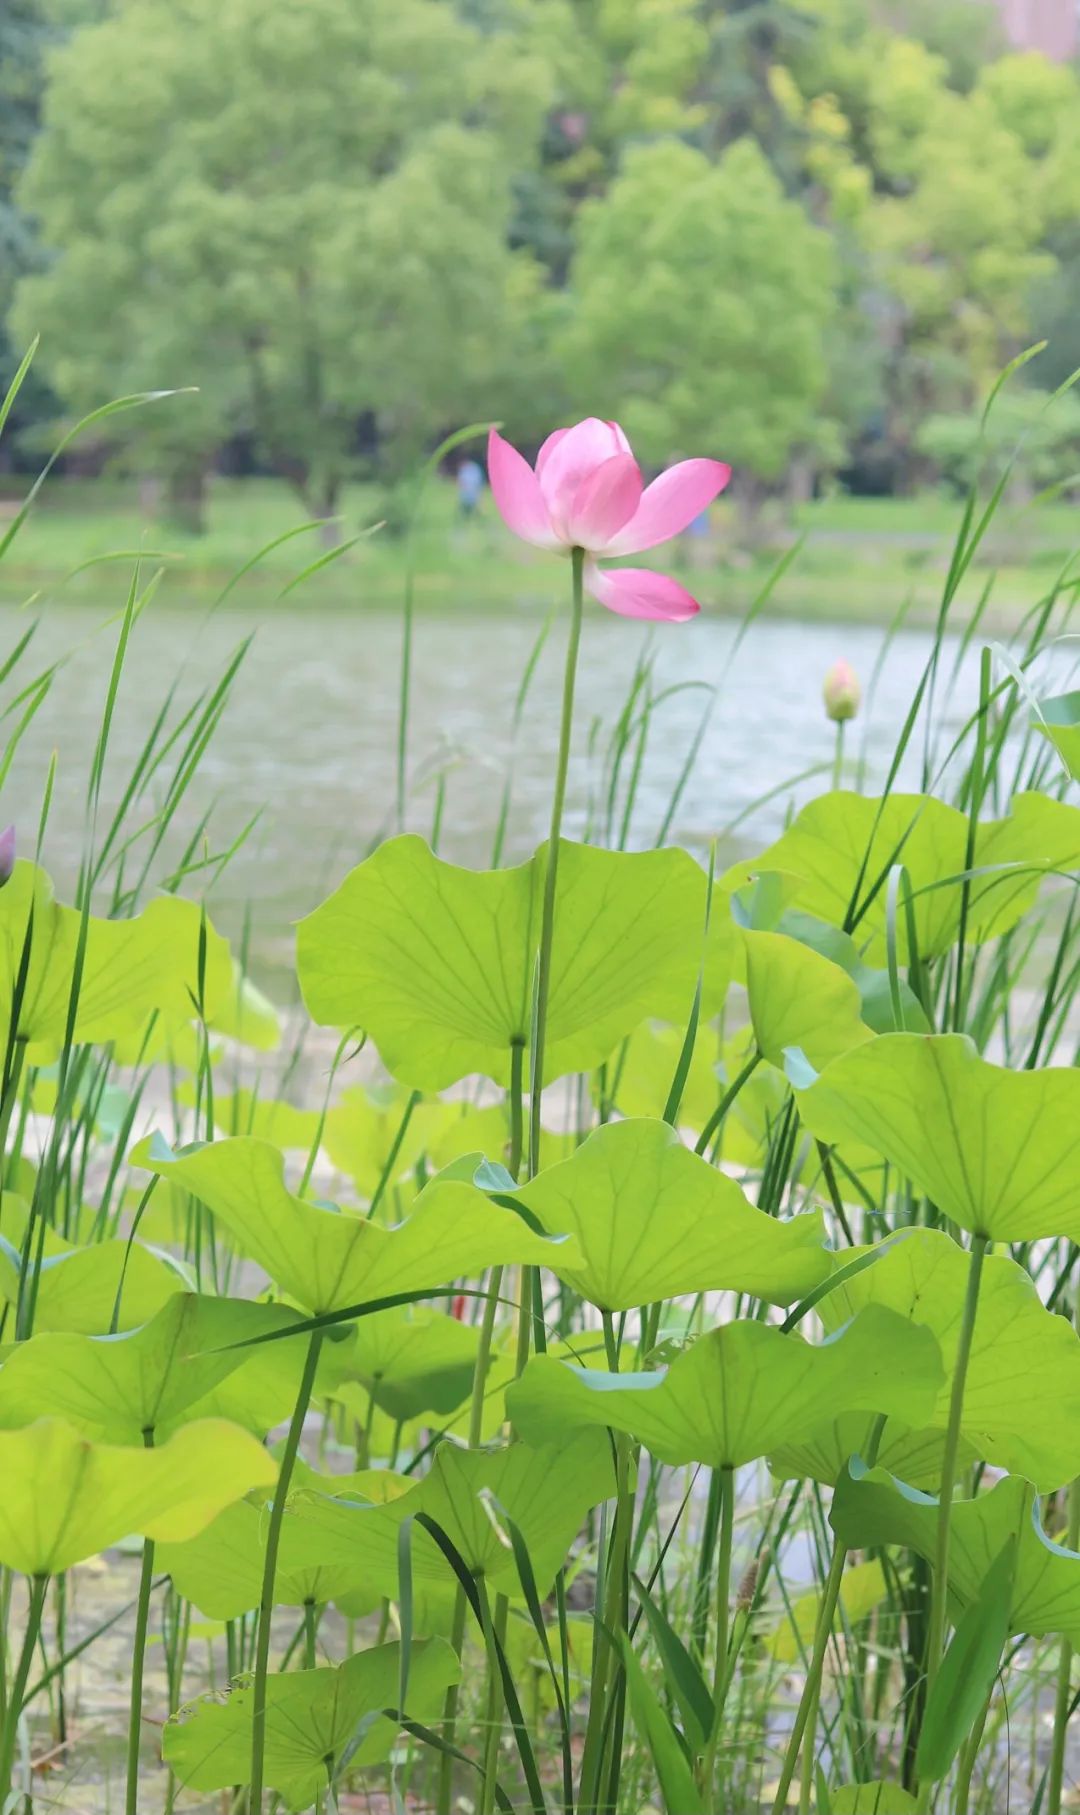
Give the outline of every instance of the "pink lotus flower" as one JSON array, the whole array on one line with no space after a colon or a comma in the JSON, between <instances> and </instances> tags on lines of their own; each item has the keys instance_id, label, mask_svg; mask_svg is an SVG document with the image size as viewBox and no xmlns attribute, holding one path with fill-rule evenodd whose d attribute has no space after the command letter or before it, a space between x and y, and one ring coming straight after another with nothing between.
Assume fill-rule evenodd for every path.
<instances>
[{"instance_id":1,"label":"pink lotus flower","mask_svg":"<svg viewBox=\"0 0 1080 1815\"><path fill-rule=\"evenodd\" d=\"M711 459L691 459L671 467L645 488L626 436L617 423L588 418L570 427L554 431L539 449L535 469L493 429L488 438L488 473L495 502L506 524L517 536L545 550L567 552L576 547L586 551L585 586L608 609L627 617L684 622L700 611L699 603L673 579L642 568L603 570L596 565L596 557L618 557L642 552L682 533L728 484L731 467Z\"/></svg>"}]
</instances>

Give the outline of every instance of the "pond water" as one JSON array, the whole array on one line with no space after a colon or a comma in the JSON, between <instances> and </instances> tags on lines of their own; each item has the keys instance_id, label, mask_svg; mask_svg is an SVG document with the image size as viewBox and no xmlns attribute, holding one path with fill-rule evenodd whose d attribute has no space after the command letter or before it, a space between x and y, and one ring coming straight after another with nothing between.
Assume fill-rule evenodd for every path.
<instances>
[{"instance_id":1,"label":"pond water","mask_svg":"<svg viewBox=\"0 0 1080 1815\"><path fill-rule=\"evenodd\" d=\"M189 837L214 801L213 849L221 850L261 807L259 826L214 885L211 900L217 923L234 935L250 901L255 961L264 975L289 964L291 922L325 895L393 817L401 622L398 612L229 607L209 617L201 606L154 602L135 627L117 703L103 798L103 820L119 798L167 689L177 682L177 711L216 678L241 640L254 636L229 704L179 816L178 834ZM831 762L835 734L820 705L823 675L843 655L868 683L884 636L876 627L759 620L733 656L737 624L705 613L689 625L642 627L596 609L587 616L582 644L575 740L566 830L581 832L590 794L601 782L604 754L643 649L653 651L653 692L678 687L655 709L627 842L647 846L656 838L712 686L720 693L694 769L672 823L672 833L698 851L740 814L740 848L752 849L776 834L790 808L829 782L827 773L787 786L801 771ZM515 697L540 622L533 613L478 611L464 601L458 609L416 619L408 826L429 833L436 795L431 766L446 766L441 853L463 863L487 864L509 756ZM63 660L7 780L5 815L19 822L25 852L34 836L48 756L57 749L60 762L44 857L62 892L72 886L81 847L87 775L118 628L115 615L81 604L47 609L17 676L23 680ZM566 625L557 621L537 667L520 734L506 857L524 856L546 833ZM865 757L868 788L881 781L929 649L928 633L911 630L893 641L867 713L848 731L852 764ZM946 718L956 723L977 696L977 655L963 661ZM909 753L903 781L918 786L922 747Z\"/></svg>"}]
</instances>

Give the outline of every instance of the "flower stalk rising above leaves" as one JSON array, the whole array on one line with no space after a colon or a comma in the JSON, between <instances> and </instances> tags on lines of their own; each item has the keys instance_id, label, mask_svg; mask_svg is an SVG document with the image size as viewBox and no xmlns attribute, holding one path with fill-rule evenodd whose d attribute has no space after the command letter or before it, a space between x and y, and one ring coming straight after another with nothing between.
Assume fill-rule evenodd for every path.
<instances>
[{"instance_id":1,"label":"flower stalk rising above leaves","mask_svg":"<svg viewBox=\"0 0 1080 1815\"><path fill-rule=\"evenodd\" d=\"M679 622L693 617L701 607L691 594L673 579L642 568L601 569L597 558L615 558L639 553L680 535L729 483L731 467L706 457L684 461L667 469L646 488L626 436L617 423L588 418L570 427L554 431L540 448L534 469L495 429L489 435L488 468L493 497L506 525L520 538L550 552L584 551L584 588L609 609L623 616Z\"/></svg>"}]
</instances>

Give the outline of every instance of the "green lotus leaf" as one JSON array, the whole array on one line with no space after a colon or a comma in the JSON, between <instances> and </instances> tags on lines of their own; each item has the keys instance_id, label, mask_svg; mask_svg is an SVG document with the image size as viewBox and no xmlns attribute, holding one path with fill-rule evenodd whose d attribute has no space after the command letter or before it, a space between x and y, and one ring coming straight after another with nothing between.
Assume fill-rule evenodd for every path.
<instances>
[{"instance_id":1,"label":"green lotus leaf","mask_svg":"<svg viewBox=\"0 0 1080 1815\"><path fill-rule=\"evenodd\" d=\"M507 1420L505 1393L518 1376L516 1334L508 1332L502 1343L494 1343L485 1378L482 1432L482 1441L489 1442L498 1436ZM606 1369L606 1355L602 1331L596 1330L576 1332L565 1340L549 1339L546 1354L579 1366ZM468 1437L470 1407L467 1402L454 1416L441 1422L440 1429L464 1444Z\"/></svg>"},{"instance_id":2,"label":"green lotus leaf","mask_svg":"<svg viewBox=\"0 0 1080 1815\"><path fill-rule=\"evenodd\" d=\"M204 1000L208 1012L218 1005L233 972L227 943L203 920L198 904L173 896L161 896L135 917L118 921L89 917L73 1036L80 1042L107 1041L138 1029L153 1010L166 1022L188 1020L200 991L200 939L205 927ZM0 895L0 1002L7 1005L0 1014L0 1033L8 1038L10 1010L30 927L30 956L17 1033L28 1042L32 1061L49 1061L64 1045L81 930L81 913L56 903L50 879L32 864L20 861Z\"/></svg>"},{"instance_id":3,"label":"green lotus leaf","mask_svg":"<svg viewBox=\"0 0 1080 1815\"><path fill-rule=\"evenodd\" d=\"M326 1115L323 1144L335 1168L354 1181L363 1197L371 1198L388 1166L391 1185L412 1174L432 1135L443 1124L448 1106L438 1103L422 1103L412 1111L401 1143L394 1152L409 1099L409 1091L399 1086L372 1090L357 1086L346 1090Z\"/></svg>"},{"instance_id":4,"label":"green lotus leaf","mask_svg":"<svg viewBox=\"0 0 1080 1815\"><path fill-rule=\"evenodd\" d=\"M778 870L803 879L793 906L842 927L856 891L861 903L895 863L903 862L910 878L920 956L930 958L944 955L959 934L962 885L938 886L966 872L968 815L927 796L895 794L881 800L842 791L823 795L806 806L777 841L758 857L739 864L722 880L735 889L763 870ZM1010 816L978 826L972 867L1023 866L979 877L971 883L966 938L977 943L996 936L1015 925L1033 902L1042 877L1036 872L1080 866L1080 811L1039 793L1016 795ZM867 961L884 962L887 896L882 885L858 925L860 942L870 936ZM908 958L903 915L896 931L902 958Z\"/></svg>"},{"instance_id":5,"label":"green lotus leaf","mask_svg":"<svg viewBox=\"0 0 1080 1815\"><path fill-rule=\"evenodd\" d=\"M745 1079L725 1117L720 1133L720 1158L724 1165L760 1174L792 1094L791 1085L783 1073L764 1060ZM843 1182L845 1166L858 1176L869 1192L886 1172L880 1156L860 1142L844 1141L836 1155L838 1176ZM812 1132L804 1126L798 1129L792 1154L791 1178L823 1194L821 1159ZM718 1070L722 1090L737 1079L756 1050L752 1028L742 1028L724 1042Z\"/></svg>"},{"instance_id":6,"label":"green lotus leaf","mask_svg":"<svg viewBox=\"0 0 1080 1815\"><path fill-rule=\"evenodd\" d=\"M298 1150L306 1154L319 1134L320 1111L300 1108L279 1098L266 1098L241 1085L230 1094L215 1090L213 1104L214 1127L223 1136L253 1136L286 1150ZM190 1100L186 1092L180 1100Z\"/></svg>"},{"instance_id":7,"label":"green lotus leaf","mask_svg":"<svg viewBox=\"0 0 1080 1815\"><path fill-rule=\"evenodd\" d=\"M281 1038L281 1018L275 1006L249 977L242 974L234 963L230 986L222 992L207 1021L210 1030L256 1051L265 1052L277 1051Z\"/></svg>"},{"instance_id":8,"label":"green lotus leaf","mask_svg":"<svg viewBox=\"0 0 1080 1815\"><path fill-rule=\"evenodd\" d=\"M489 1584L510 1595L521 1594L514 1554L502 1525L504 1512L518 1527L526 1543L539 1589L546 1592L590 1509L614 1492L614 1471L610 1448L584 1435L568 1437L564 1429L555 1444L537 1446L517 1442L499 1449L468 1451L448 1442L437 1446L429 1474L410 1492L381 1507L352 1507L344 1500L315 1497L296 1500L296 1520L309 1524L329 1551L338 1549L366 1568L368 1587L395 1599L398 1591L398 1531L404 1518L424 1512L445 1531L471 1570L484 1575ZM454 1586L448 1564L429 1533L415 1526L411 1537L414 1587L432 1594Z\"/></svg>"},{"instance_id":9,"label":"green lotus leaf","mask_svg":"<svg viewBox=\"0 0 1080 1815\"><path fill-rule=\"evenodd\" d=\"M335 1166L355 1183L362 1198L371 1198L385 1172L391 1186L411 1176L423 1155L430 1171L437 1172L467 1153L478 1152L501 1158L508 1139L508 1118L504 1102L480 1108L464 1101L420 1103L410 1115L403 1139L397 1142L410 1094L406 1089L374 1090L358 1087L345 1091L326 1117L323 1146Z\"/></svg>"},{"instance_id":10,"label":"green lotus leaf","mask_svg":"<svg viewBox=\"0 0 1080 1815\"><path fill-rule=\"evenodd\" d=\"M875 969L865 964L859 946L851 935L798 909L790 908L781 913L775 926L759 929L785 935L816 952L846 972L856 986L860 1000L862 1022L875 1033L902 1031L930 1032L931 1028L924 1009L904 977L891 980L887 969ZM902 1026L897 1021L893 993L894 987L898 991L903 1019Z\"/></svg>"},{"instance_id":11,"label":"green lotus leaf","mask_svg":"<svg viewBox=\"0 0 1080 1815\"><path fill-rule=\"evenodd\" d=\"M386 843L348 876L333 896L298 926L298 969L304 996L314 1020L325 1025L365 1027L391 1073L418 1088L439 1090L474 1072L508 1083L511 1049L528 1041L546 851L517 868L475 873L443 862L416 836L402 836ZM706 877L686 852L673 848L630 854L563 842L560 852L544 1080L595 1066L648 1014L678 1022L688 1014L701 962ZM730 929L718 915L710 943L713 971L725 975Z\"/></svg>"},{"instance_id":12,"label":"green lotus leaf","mask_svg":"<svg viewBox=\"0 0 1080 1815\"><path fill-rule=\"evenodd\" d=\"M250 1434L221 1421L202 1421L184 1426L162 1446L150 1449L97 1444L60 1420L47 1419L14 1431L0 1431L0 1477L5 1483L0 1502L0 1564L31 1575L58 1574L130 1534L163 1540L186 1539L201 1530L221 1509L257 1485L270 1485L276 1477L276 1465Z\"/></svg>"},{"instance_id":13,"label":"green lotus leaf","mask_svg":"<svg viewBox=\"0 0 1080 1815\"><path fill-rule=\"evenodd\" d=\"M918 1805L915 1798L900 1786L882 1781L875 1781L841 1787L831 1792L831 1815L915 1815Z\"/></svg>"},{"instance_id":14,"label":"green lotus leaf","mask_svg":"<svg viewBox=\"0 0 1080 1815\"><path fill-rule=\"evenodd\" d=\"M820 1592L812 1591L791 1601L773 1632L766 1639L767 1650L778 1662L792 1663L810 1655L822 1600ZM842 1576L839 1599L846 1621L854 1623L866 1617L887 1597L888 1587L880 1560L872 1560L847 1565Z\"/></svg>"},{"instance_id":15,"label":"green lotus leaf","mask_svg":"<svg viewBox=\"0 0 1080 1815\"><path fill-rule=\"evenodd\" d=\"M865 1454L876 1420L867 1413L851 1413L833 1419L804 1436L783 1442L768 1454L769 1469L778 1480L810 1478L830 1487L836 1483L852 1456ZM945 1450L944 1429L913 1429L899 1419L890 1416L880 1437L878 1459L889 1471L918 1486L931 1487L940 1481ZM964 1469L979 1461L977 1450L963 1438L958 1445L958 1467Z\"/></svg>"},{"instance_id":16,"label":"green lotus leaf","mask_svg":"<svg viewBox=\"0 0 1080 1815\"><path fill-rule=\"evenodd\" d=\"M729 1289L748 1293L772 1303L787 1304L809 1292L832 1268L818 1211L783 1223L752 1207L736 1183L686 1148L675 1131L659 1120L637 1119L605 1124L588 1137L570 1159L543 1172L515 1194L549 1233L568 1232L575 1237L586 1264L569 1268L560 1258L554 1270L580 1294L605 1310L623 1310L683 1293Z\"/></svg>"},{"instance_id":17,"label":"green lotus leaf","mask_svg":"<svg viewBox=\"0 0 1080 1815\"><path fill-rule=\"evenodd\" d=\"M281 1307L178 1293L170 1296L149 1323L133 1331L113 1336L42 1332L14 1348L0 1369L0 1426L17 1427L49 1415L63 1418L96 1439L112 1443L140 1443L145 1431L161 1433L182 1421L207 1414L209 1396L232 1376L231 1405L242 1414L236 1421L263 1432L290 1411L303 1365L306 1337L244 1349L227 1347L294 1321L296 1315ZM214 1408L220 1417L228 1400L222 1394Z\"/></svg>"},{"instance_id":18,"label":"green lotus leaf","mask_svg":"<svg viewBox=\"0 0 1080 1815\"><path fill-rule=\"evenodd\" d=\"M355 1458L370 1465L380 1460L387 1462L421 1448L429 1432L421 1419L400 1422L381 1409L360 1381L334 1378L323 1388L324 1397L340 1419L348 1420L344 1427L355 1434ZM461 1437L465 1439L468 1422L468 1399L454 1416L461 1419ZM497 1435L501 1425L485 1425L484 1437ZM440 1416L437 1421L441 1431L453 1420ZM324 1349L322 1362L327 1361Z\"/></svg>"},{"instance_id":19,"label":"green lotus leaf","mask_svg":"<svg viewBox=\"0 0 1080 1815\"><path fill-rule=\"evenodd\" d=\"M1033 719L1033 727L1045 735L1054 746L1072 780L1080 779L1080 692L1072 691L1062 695L1043 698L1039 703L1039 716Z\"/></svg>"},{"instance_id":20,"label":"green lotus leaf","mask_svg":"<svg viewBox=\"0 0 1080 1815\"><path fill-rule=\"evenodd\" d=\"M399 1644L390 1643L359 1652L339 1666L270 1675L266 1687L265 1777L268 1784L279 1791L290 1811L310 1808L332 1781L337 1762L363 1722L371 1721L350 1762L350 1770L380 1762L389 1757L400 1723L383 1712L397 1707L401 1661ZM163 1759L184 1785L200 1791L212 1791L247 1782L251 1760L253 1687L248 1680L235 1685L223 1699L207 1697L187 1705L167 1721L162 1738ZM437 1638L410 1647L406 1713L425 1723L438 1716L446 1689L457 1680L461 1669L451 1647Z\"/></svg>"},{"instance_id":21,"label":"green lotus leaf","mask_svg":"<svg viewBox=\"0 0 1080 1815\"><path fill-rule=\"evenodd\" d=\"M44 1260L39 1273L34 1318L35 1332L64 1331L100 1335L111 1327L119 1293L117 1328L124 1331L148 1321L176 1294L185 1290L186 1274L175 1261L137 1242L114 1239L77 1247L65 1241L55 1230L45 1229ZM25 1204L5 1192L0 1223L0 1295L10 1306L18 1303L22 1247L26 1233L28 1210Z\"/></svg>"},{"instance_id":22,"label":"green lotus leaf","mask_svg":"<svg viewBox=\"0 0 1080 1815\"><path fill-rule=\"evenodd\" d=\"M177 1590L208 1617L227 1621L259 1607L268 1523L265 1506L253 1496L228 1506L193 1539L158 1546L155 1567L171 1576ZM353 1555L347 1541L348 1526L329 1531L304 1518L304 1509L314 1497L311 1484L297 1488L290 1496L282 1520L275 1586L275 1602L285 1606L301 1606L309 1601L318 1605L363 1593L368 1609L376 1607L384 1594L381 1586L371 1587L371 1572L361 1551ZM385 1502L354 1484L345 1484L356 1516L362 1504L381 1505ZM338 1485L325 1478L320 1484L325 1490ZM386 1470L378 1472L396 1481Z\"/></svg>"},{"instance_id":23,"label":"green lotus leaf","mask_svg":"<svg viewBox=\"0 0 1080 1815\"><path fill-rule=\"evenodd\" d=\"M324 1208L293 1194L285 1183L282 1154L266 1142L245 1136L173 1152L159 1136L137 1148L132 1162L160 1173L199 1198L232 1233L244 1253L260 1264L281 1289L311 1313L322 1313L408 1291L436 1287L500 1263L551 1264L553 1257L576 1259L576 1246L536 1237L520 1218L465 1183L435 1180L417 1199L407 1220L389 1229L355 1213Z\"/></svg>"},{"instance_id":24,"label":"green lotus leaf","mask_svg":"<svg viewBox=\"0 0 1080 1815\"><path fill-rule=\"evenodd\" d=\"M579 1369L544 1357L534 1358L506 1398L516 1428L529 1442L542 1443L570 1430L593 1426L624 1430L639 1440L660 1460L675 1465L696 1461L714 1467L739 1467L844 1411L870 1411L898 1417L910 1425L924 1424L935 1403L943 1375L934 1337L880 1306L870 1306L838 1333L817 1346L758 1322L733 1323L706 1334L662 1372L620 1375Z\"/></svg>"},{"instance_id":25,"label":"green lotus leaf","mask_svg":"<svg viewBox=\"0 0 1080 1815\"><path fill-rule=\"evenodd\" d=\"M616 1076L610 1083L618 1113L627 1118L656 1116L664 1110L684 1044L685 1029L647 1022L629 1035ZM698 1032L681 1100L678 1121L680 1126L699 1134L717 1107L724 1091L717 1069L721 1056L715 1029L703 1028Z\"/></svg>"},{"instance_id":26,"label":"green lotus leaf","mask_svg":"<svg viewBox=\"0 0 1080 1815\"><path fill-rule=\"evenodd\" d=\"M984 1262L964 1394L962 1431L973 1452L992 1464L1030 1479L1041 1492L1049 1492L1080 1474L1080 1338L1068 1320L1047 1311L1029 1274L1007 1256L988 1256ZM819 1303L818 1310L828 1329L837 1327L870 1303L882 1304L932 1332L941 1351L946 1376L931 1423L943 1431L947 1425L951 1384L970 1262L967 1253L942 1231L911 1229L890 1243L874 1264L841 1283ZM1032 1379L1053 1381L1053 1397L1032 1393ZM878 1459L894 1473L903 1472L882 1453Z\"/></svg>"},{"instance_id":27,"label":"green lotus leaf","mask_svg":"<svg viewBox=\"0 0 1080 1815\"><path fill-rule=\"evenodd\" d=\"M1007 1476L975 1500L953 1500L950 1525L949 1588L961 1609L977 1597L988 1573L1010 1539L1018 1541L1008 1630L1036 1637L1059 1633L1080 1644L1080 1555L1050 1540L1043 1531L1035 1489L1018 1476ZM837 1484L829 1519L840 1540L850 1547L901 1544L933 1562L937 1538L939 1504L936 1499L909 1486L879 1467L871 1470L854 1461Z\"/></svg>"},{"instance_id":28,"label":"green lotus leaf","mask_svg":"<svg viewBox=\"0 0 1080 1815\"><path fill-rule=\"evenodd\" d=\"M332 1358L340 1380L355 1379L364 1386L379 1408L395 1419L410 1420L424 1413L452 1414L470 1396L479 1344L479 1328L425 1306L417 1305L391 1309L365 1317L356 1325L348 1343Z\"/></svg>"},{"instance_id":29,"label":"green lotus leaf","mask_svg":"<svg viewBox=\"0 0 1080 1815\"><path fill-rule=\"evenodd\" d=\"M818 1137L830 1143L854 1136L893 1163L946 1215L963 1228L994 1240L1014 1242L1052 1236L1080 1237L1080 1147L1074 1135L1080 1113L1080 1070L1060 1068L1015 1072L984 1061L966 1035L884 1035L866 1047L833 1061L813 1084L797 1091L800 1113Z\"/></svg>"},{"instance_id":30,"label":"green lotus leaf","mask_svg":"<svg viewBox=\"0 0 1080 1815\"><path fill-rule=\"evenodd\" d=\"M746 954L746 983L752 1025L759 1050L773 1065L783 1066L785 1049L796 1046L818 1067L874 1037L862 1019L862 1001L857 985L846 971L812 948L782 933L745 931L742 935Z\"/></svg>"}]
</instances>

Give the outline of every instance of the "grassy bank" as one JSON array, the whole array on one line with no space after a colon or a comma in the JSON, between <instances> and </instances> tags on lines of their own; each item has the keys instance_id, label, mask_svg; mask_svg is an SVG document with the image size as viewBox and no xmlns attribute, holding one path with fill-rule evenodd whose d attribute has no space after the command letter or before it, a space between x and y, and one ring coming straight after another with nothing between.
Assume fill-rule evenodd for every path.
<instances>
[{"instance_id":1,"label":"grassy bank","mask_svg":"<svg viewBox=\"0 0 1080 1815\"><path fill-rule=\"evenodd\" d=\"M929 622L936 611L961 509L956 498L933 495L917 499L861 499L839 496L778 514L765 524L766 546L752 556L737 548L732 508L717 506L709 540L683 546L665 561L715 611L739 614L749 606L785 549L802 542L771 597L770 612L791 617L885 623L905 607L912 622ZM166 593L210 600L258 550L308 521L301 503L287 487L274 481L216 479L209 494L205 533L197 537L140 511L136 486L116 481L66 481L49 486L21 527L4 564L3 597L15 605L42 591L98 599L114 584L107 576L111 558L139 552L166 569ZM488 497L477 520L460 522L451 485L438 482L428 491L414 538L417 601L431 609L467 601L526 608L549 601L552 566L506 535ZM1080 539L1074 507L1056 504L1000 509L959 595L958 614L969 615L990 585L989 623L1009 627L1051 588ZM344 498L337 532L344 541L363 536L304 583L305 596L344 606L385 607L400 601L408 563L404 539L378 523L386 503L373 487L355 486ZM325 535L315 526L271 550L242 583L270 601L284 595L296 576L329 552ZM18 507L12 498L4 508L10 518Z\"/></svg>"}]
</instances>

